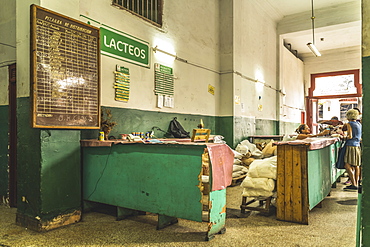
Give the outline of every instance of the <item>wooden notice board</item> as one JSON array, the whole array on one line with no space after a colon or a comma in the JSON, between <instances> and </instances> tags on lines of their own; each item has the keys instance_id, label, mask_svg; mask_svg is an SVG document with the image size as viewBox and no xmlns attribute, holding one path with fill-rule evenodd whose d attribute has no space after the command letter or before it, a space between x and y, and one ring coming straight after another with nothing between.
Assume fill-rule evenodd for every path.
<instances>
[{"instance_id":1,"label":"wooden notice board","mask_svg":"<svg viewBox=\"0 0 370 247\"><path fill-rule=\"evenodd\" d=\"M100 79L100 62L99 29L90 25L84 23L35 5L31 5L31 93L33 104L33 116L32 120L34 128L62 128L85 129L98 129L100 126L100 101L99 97Z\"/></svg>"}]
</instances>

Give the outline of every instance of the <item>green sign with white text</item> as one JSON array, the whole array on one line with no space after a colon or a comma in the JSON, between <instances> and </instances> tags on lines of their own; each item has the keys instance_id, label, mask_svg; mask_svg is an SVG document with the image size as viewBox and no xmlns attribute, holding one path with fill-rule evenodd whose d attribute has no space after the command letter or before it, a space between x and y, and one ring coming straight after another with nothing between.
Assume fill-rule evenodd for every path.
<instances>
[{"instance_id":1,"label":"green sign with white text","mask_svg":"<svg viewBox=\"0 0 370 247\"><path fill-rule=\"evenodd\" d=\"M150 67L149 60L150 53L149 44L145 42L123 33L114 32L105 28L100 27L100 43L101 53L108 56L142 66L146 67Z\"/></svg>"}]
</instances>

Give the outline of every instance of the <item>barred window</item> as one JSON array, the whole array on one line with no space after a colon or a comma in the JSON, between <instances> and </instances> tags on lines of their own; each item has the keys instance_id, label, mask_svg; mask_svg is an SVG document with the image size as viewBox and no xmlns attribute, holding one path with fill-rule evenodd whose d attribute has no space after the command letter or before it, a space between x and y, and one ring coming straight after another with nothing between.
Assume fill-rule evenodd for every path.
<instances>
[{"instance_id":1,"label":"barred window","mask_svg":"<svg viewBox=\"0 0 370 247\"><path fill-rule=\"evenodd\" d=\"M124 9L147 20L156 25L162 25L162 14L163 0L113 0L113 5Z\"/></svg>"}]
</instances>

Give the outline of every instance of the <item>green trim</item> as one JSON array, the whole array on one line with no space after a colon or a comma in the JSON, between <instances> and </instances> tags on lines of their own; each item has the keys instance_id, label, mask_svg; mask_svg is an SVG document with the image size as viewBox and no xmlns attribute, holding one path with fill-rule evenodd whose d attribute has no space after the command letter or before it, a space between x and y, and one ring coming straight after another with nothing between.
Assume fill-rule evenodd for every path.
<instances>
[{"instance_id":1,"label":"green trim","mask_svg":"<svg viewBox=\"0 0 370 247\"><path fill-rule=\"evenodd\" d=\"M8 191L8 185L9 181L8 176L8 134L9 125L8 122L9 106L7 105L3 105L5 106L0 106L0 138L1 142L0 149L0 199L3 197L7 197Z\"/></svg>"},{"instance_id":2,"label":"green trim","mask_svg":"<svg viewBox=\"0 0 370 247\"><path fill-rule=\"evenodd\" d=\"M91 18L84 15L80 14L80 17L83 17L94 22L98 24L102 24L101 23Z\"/></svg>"},{"instance_id":3,"label":"green trim","mask_svg":"<svg viewBox=\"0 0 370 247\"><path fill-rule=\"evenodd\" d=\"M362 186L362 196L361 205L357 205L361 208L361 213L360 217L362 218L362 225L357 227L362 230L362 244L357 246L370 246L370 214L368 213L370 206L370 200L368 194L370 190L370 179L368 179L370 175L370 167L365 161L362 170L363 179ZM363 98L362 103L363 111L362 126L370 126L370 111L367 109L370 109L370 57L362 57L362 80ZM370 160L370 138L368 138L369 133L367 128L363 128L363 135L362 142L363 146L362 159L363 161Z\"/></svg>"}]
</instances>

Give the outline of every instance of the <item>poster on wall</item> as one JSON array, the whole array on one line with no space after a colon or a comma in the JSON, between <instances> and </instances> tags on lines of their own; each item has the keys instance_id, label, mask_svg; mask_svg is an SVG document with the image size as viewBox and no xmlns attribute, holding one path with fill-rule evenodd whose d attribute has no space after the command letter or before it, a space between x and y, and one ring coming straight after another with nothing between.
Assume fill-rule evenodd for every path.
<instances>
[{"instance_id":1,"label":"poster on wall","mask_svg":"<svg viewBox=\"0 0 370 247\"><path fill-rule=\"evenodd\" d=\"M100 58L99 29L79 21L35 5L31 5L31 82L33 109L33 115L32 122L34 128L61 128L84 129L98 129L100 126Z\"/></svg>"},{"instance_id":2,"label":"poster on wall","mask_svg":"<svg viewBox=\"0 0 370 247\"><path fill-rule=\"evenodd\" d=\"M116 67L116 71L114 71L115 75L115 80L114 84L115 92L115 100L118 101L127 102L129 101L130 89L130 78L129 69L118 65Z\"/></svg>"},{"instance_id":3,"label":"poster on wall","mask_svg":"<svg viewBox=\"0 0 370 247\"><path fill-rule=\"evenodd\" d=\"M173 68L156 63L155 64L155 93L157 96L157 107L162 108L162 107L166 107L173 108L174 106L174 81Z\"/></svg>"}]
</instances>

